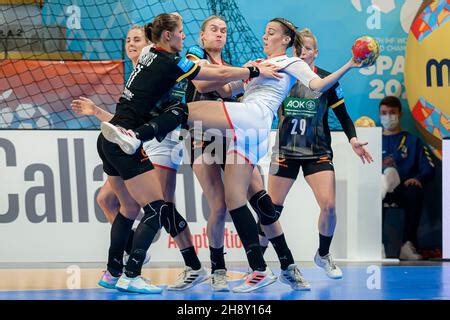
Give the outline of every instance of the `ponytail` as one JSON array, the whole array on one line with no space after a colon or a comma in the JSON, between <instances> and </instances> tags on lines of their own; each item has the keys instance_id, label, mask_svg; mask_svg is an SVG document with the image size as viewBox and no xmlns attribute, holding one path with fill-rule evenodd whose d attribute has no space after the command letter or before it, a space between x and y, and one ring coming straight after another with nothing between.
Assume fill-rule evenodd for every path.
<instances>
[{"instance_id":1,"label":"ponytail","mask_svg":"<svg viewBox=\"0 0 450 320\"><path fill-rule=\"evenodd\" d=\"M153 42L152 35L152 24L151 22L147 24L144 27L145 35L150 42Z\"/></svg>"}]
</instances>

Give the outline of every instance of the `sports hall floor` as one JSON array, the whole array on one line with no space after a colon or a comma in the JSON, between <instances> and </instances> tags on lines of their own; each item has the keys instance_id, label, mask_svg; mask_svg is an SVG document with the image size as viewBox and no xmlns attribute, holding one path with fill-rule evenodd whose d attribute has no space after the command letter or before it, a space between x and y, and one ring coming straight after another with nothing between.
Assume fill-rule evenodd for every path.
<instances>
[{"instance_id":1,"label":"sports hall floor","mask_svg":"<svg viewBox=\"0 0 450 320\"><path fill-rule=\"evenodd\" d=\"M343 271L344 277L339 280L328 279L323 271L310 262L300 262L299 265L304 275L311 284L312 290L307 292L292 291L290 287L278 281L274 284L252 293L214 293L210 290L209 283L205 282L186 291L178 292L164 290L162 294L146 295L119 292L98 287L97 282L105 265L98 263L79 263L80 278L73 277L73 269L67 269L68 266L78 264L20 264L6 263L0 264L0 300L411 300L450 300L450 262L438 262L428 261L412 263L393 261L381 263L352 263L338 262ZM163 286L174 281L182 269L180 264L151 263L150 267L144 267L143 275L151 279L152 283ZM230 287L237 285L247 269L244 264L228 263ZM279 274L280 270L277 263L269 263L275 273Z\"/></svg>"}]
</instances>

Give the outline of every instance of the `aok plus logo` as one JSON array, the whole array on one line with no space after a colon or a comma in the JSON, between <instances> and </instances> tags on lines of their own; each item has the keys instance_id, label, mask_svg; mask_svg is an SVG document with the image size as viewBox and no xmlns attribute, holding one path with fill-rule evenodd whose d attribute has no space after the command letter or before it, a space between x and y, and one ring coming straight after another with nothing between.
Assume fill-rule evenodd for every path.
<instances>
[{"instance_id":1,"label":"aok plus logo","mask_svg":"<svg viewBox=\"0 0 450 320\"><path fill-rule=\"evenodd\" d=\"M411 27L407 43L405 58L405 85L409 106L417 127L425 139L434 149L435 154L440 157L442 138L450 136L450 43L447 38L450 33L450 0L437 0L426 6L419 12Z\"/></svg>"}]
</instances>

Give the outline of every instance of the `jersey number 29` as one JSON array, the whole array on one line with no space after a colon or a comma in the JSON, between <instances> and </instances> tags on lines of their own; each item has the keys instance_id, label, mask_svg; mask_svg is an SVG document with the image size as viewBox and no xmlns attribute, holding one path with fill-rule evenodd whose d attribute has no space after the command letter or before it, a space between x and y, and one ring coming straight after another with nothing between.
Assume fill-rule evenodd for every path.
<instances>
[{"instance_id":1,"label":"jersey number 29","mask_svg":"<svg viewBox=\"0 0 450 320\"><path fill-rule=\"evenodd\" d=\"M304 135L306 131L306 120L304 119L298 119L294 118L293 120L292 118L292 124L293 124L291 132L292 135L301 134L299 135Z\"/></svg>"}]
</instances>

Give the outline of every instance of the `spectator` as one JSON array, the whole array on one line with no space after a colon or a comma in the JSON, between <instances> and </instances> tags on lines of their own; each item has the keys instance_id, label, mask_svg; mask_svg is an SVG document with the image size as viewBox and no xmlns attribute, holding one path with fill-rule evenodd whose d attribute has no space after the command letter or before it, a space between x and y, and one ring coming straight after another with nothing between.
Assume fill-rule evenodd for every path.
<instances>
[{"instance_id":1,"label":"spectator","mask_svg":"<svg viewBox=\"0 0 450 320\"><path fill-rule=\"evenodd\" d=\"M402 108L400 100L396 97L392 96L387 96L380 101L379 108L380 120L383 127L382 146L382 157L383 173L388 181L387 183L390 187L386 190L383 202L384 207L398 206L404 209L405 213L405 226L403 234L403 244L400 251L400 260L421 260L422 256L416 252L417 240L417 232L421 216L424 194L423 185L433 177L434 173L434 165L429 152L425 146L419 138L402 129L400 123L402 115Z\"/></svg>"}]
</instances>

